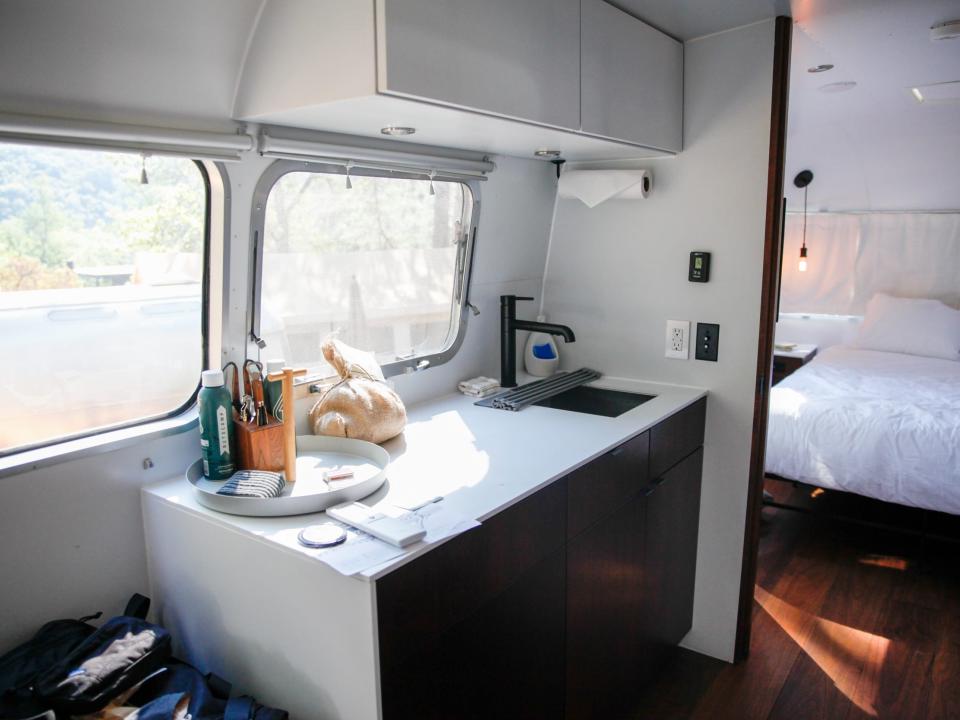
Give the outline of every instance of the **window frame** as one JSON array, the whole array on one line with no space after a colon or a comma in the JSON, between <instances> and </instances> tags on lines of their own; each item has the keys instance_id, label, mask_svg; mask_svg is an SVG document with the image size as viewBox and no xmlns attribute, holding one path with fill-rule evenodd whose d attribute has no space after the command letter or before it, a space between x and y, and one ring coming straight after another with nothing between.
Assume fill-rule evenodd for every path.
<instances>
[{"instance_id":1,"label":"window frame","mask_svg":"<svg viewBox=\"0 0 960 720\"><path fill-rule=\"evenodd\" d=\"M200 379L198 375L196 387L182 404L167 412L133 419L128 421L93 428L7 449L0 448L0 460L9 461L23 455L47 449L54 450L59 446L113 433L121 434L125 431L155 423L160 423L183 415L195 406L200 387ZM211 168L202 160L184 157L195 165L200 173L205 194L204 207L201 289L201 320L200 324L202 369L209 367L210 358L209 335L211 319L210 305L212 204L213 198L210 170L214 169L220 171L225 183L226 173L221 163L211 163ZM0 466L0 477L17 468L4 461ZM165 428L162 434L174 434L181 432L183 428ZM122 153L125 151L106 148L94 148L103 153ZM51 454L59 461L62 455L73 456L71 452ZM63 145L61 149L79 149L68 145ZM32 466L37 467L39 463L33 462ZM5 144L18 144L13 141ZM196 421L191 419L190 424Z\"/></svg>"},{"instance_id":2,"label":"window frame","mask_svg":"<svg viewBox=\"0 0 960 720\"><path fill-rule=\"evenodd\" d=\"M396 360L381 366L385 378L435 367L446 363L456 355L464 341L471 307L470 294L480 209L480 181L476 178L460 176L455 173L437 171L432 179L438 182L456 182L466 187L471 195L470 223L457 243L461 246L456 259L460 269L455 269L455 287L460 288L456 301L459 306L459 319L457 333L450 345L440 352ZM267 167L261 175L254 190L250 231L251 244L247 328L247 340L248 354L255 354L266 345L261 345L260 330L265 219L267 200L272 189L281 178L293 172L303 172L347 176L347 168L341 165L293 160L276 160ZM429 170L418 172L354 166L348 171L351 176L419 180L430 179ZM328 377L314 374L294 380L296 384L317 382Z\"/></svg>"}]
</instances>

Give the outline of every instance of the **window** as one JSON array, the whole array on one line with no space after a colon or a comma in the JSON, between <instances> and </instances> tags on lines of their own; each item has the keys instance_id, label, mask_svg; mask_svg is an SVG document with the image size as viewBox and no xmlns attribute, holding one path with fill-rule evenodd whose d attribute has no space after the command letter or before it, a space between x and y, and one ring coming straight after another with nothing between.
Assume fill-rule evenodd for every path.
<instances>
[{"instance_id":1,"label":"window","mask_svg":"<svg viewBox=\"0 0 960 720\"><path fill-rule=\"evenodd\" d=\"M0 380L4 411L0 418L0 454L174 413L192 401L204 361L202 313L208 184L204 169L192 160L62 148L0 144L0 327L4 371Z\"/></svg>"},{"instance_id":2,"label":"window","mask_svg":"<svg viewBox=\"0 0 960 720\"><path fill-rule=\"evenodd\" d=\"M451 356L460 339L468 273L474 192L464 183L398 175L385 176L356 170L350 173L303 171L303 163L279 163L272 175L263 218L262 274L258 333L267 343L264 357L280 356L293 365L310 368L311 374L332 375L319 353L320 342L331 332L350 345L373 352L388 376L426 359L436 365Z\"/></svg>"}]
</instances>

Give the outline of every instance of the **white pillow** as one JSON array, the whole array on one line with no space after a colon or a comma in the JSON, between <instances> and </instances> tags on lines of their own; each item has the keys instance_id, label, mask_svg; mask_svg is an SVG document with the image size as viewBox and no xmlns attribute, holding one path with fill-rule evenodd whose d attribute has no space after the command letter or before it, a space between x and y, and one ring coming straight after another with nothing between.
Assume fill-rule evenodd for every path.
<instances>
[{"instance_id":1,"label":"white pillow","mask_svg":"<svg viewBox=\"0 0 960 720\"><path fill-rule=\"evenodd\" d=\"M863 349L893 352L954 360L960 360L960 311L951 308L938 300L898 298L878 293L868 302L864 319L854 346Z\"/></svg>"}]
</instances>

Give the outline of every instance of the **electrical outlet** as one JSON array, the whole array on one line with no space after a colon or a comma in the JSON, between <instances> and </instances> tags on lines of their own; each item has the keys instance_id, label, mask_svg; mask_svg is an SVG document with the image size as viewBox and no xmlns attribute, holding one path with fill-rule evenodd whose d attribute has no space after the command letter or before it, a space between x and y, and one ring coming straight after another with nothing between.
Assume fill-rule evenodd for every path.
<instances>
[{"instance_id":1,"label":"electrical outlet","mask_svg":"<svg viewBox=\"0 0 960 720\"><path fill-rule=\"evenodd\" d=\"M669 358L688 360L689 352L689 345L690 325L690 321L682 321L668 320L666 326L666 335L665 356Z\"/></svg>"}]
</instances>

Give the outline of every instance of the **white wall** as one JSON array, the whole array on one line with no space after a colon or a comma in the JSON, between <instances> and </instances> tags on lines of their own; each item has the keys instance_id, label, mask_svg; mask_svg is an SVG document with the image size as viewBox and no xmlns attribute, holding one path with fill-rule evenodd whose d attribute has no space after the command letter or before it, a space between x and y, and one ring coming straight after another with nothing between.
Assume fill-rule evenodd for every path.
<instances>
[{"instance_id":1,"label":"white wall","mask_svg":"<svg viewBox=\"0 0 960 720\"><path fill-rule=\"evenodd\" d=\"M552 321L572 325L578 341L561 350L564 368L591 366L611 375L709 387L694 624L685 642L688 647L729 661L733 657L749 464L759 322L773 55L773 20L686 43L685 47L684 150L677 158L644 162L655 174L655 191L646 201L612 200L591 210L576 200L560 200L547 275L546 308ZM664 357L665 321L671 319L720 323L719 363L671 360ZM693 250L712 251L711 279L707 285L687 282L688 253Z\"/></svg>"},{"instance_id":2,"label":"white wall","mask_svg":"<svg viewBox=\"0 0 960 720\"><path fill-rule=\"evenodd\" d=\"M76 617L103 609L106 617L120 612L127 597L134 592L148 593L139 488L147 483L181 473L200 453L196 429L182 434L141 443L111 453L95 455L0 478L0 650L29 637L46 619ZM409 404L454 389L458 380L482 373L499 374L498 296L502 293L537 295L541 285L555 184L553 165L542 162L497 157L498 168L481 188L481 207L471 300L481 309L481 316L469 318L466 337L460 352L450 363L397 380L398 389ZM267 161L251 155L242 162L229 165L231 216L229 265L232 277L227 290L227 317L223 346L232 353L245 344L249 231L254 186ZM142 461L149 457L156 464L146 471Z\"/></svg>"},{"instance_id":3,"label":"white wall","mask_svg":"<svg viewBox=\"0 0 960 720\"><path fill-rule=\"evenodd\" d=\"M412 404L445 392L455 392L457 381L482 374L499 379L499 295L506 294L536 297L537 302L518 303L518 317L535 320L538 307L556 187L554 166L546 162L497 157L497 169L481 187L481 208L470 300L481 311L479 316L470 315L464 344L453 360L430 371L396 378L396 387L406 403ZM518 348L524 347L526 334L518 333Z\"/></svg>"},{"instance_id":4,"label":"white wall","mask_svg":"<svg viewBox=\"0 0 960 720\"><path fill-rule=\"evenodd\" d=\"M147 593L147 569L138 490L143 484L179 473L196 457L199 440L196 429L192 431L135 445L111 453L101 454L0 479L0 578L0 652L29 637L47 619L82 616L103 610L106 618L122 611L127 598L134 592ZM145 471L142 462L150 457L155 467Z\"/></svg>"}]
</instances>

